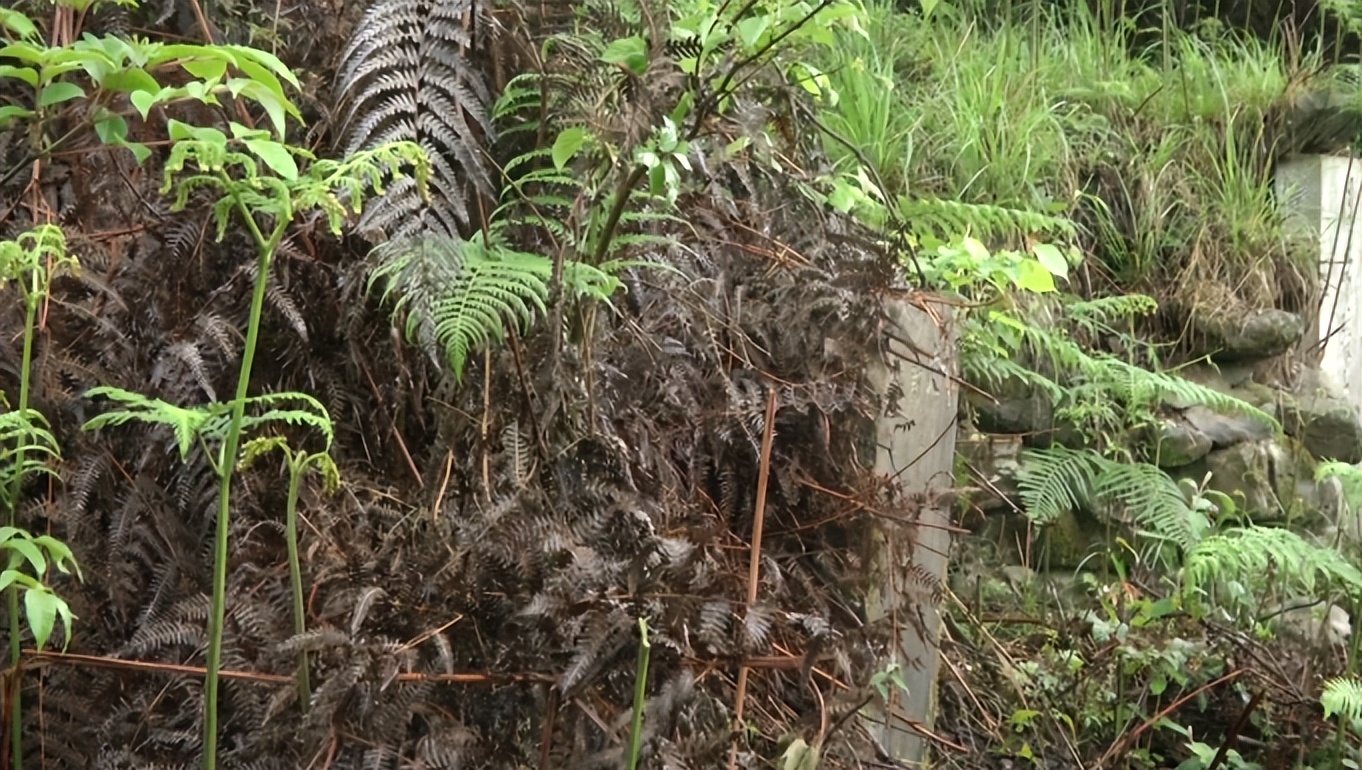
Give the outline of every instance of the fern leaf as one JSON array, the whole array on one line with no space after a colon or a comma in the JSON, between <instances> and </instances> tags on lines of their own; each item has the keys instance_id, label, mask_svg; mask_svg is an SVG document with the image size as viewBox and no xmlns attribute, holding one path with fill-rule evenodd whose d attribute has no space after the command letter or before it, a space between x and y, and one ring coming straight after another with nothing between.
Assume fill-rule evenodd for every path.
<instances>
[{"instance_id":1,"label":"fern leaf","mask_svg":"<svg viewBox=\"0 0 1362 770\"><path fill-rule=\"evenodd\" d=\"M1283 528L1260 526L1231 529L1208 537L1187 553L1183 578L1191 585L1198 586L1221 580L1245 580L1251 577L1261 580L1264 576L1271 575L1281 582L1315 596L1325 586L1347 591L1353 598L1362 597L1362 572L1335 549L1315 546L1296 533Z\"/></svg>"},{"instance_id":2,"label":"fern leaf","mask_svg":"<svg viewBox=\"0 0 1362 770\"><path fill-rule=\"evenodd\" d=\"M342 55L336 82L345 106L345 153L371 148L390 141L415 141L432 161L431 200L428 206L412 180L398 180L362 214L359 228L384 230L389 238L399 239L435 231L454 237L470 220L463 184L470 182L489 193L494 187L482 151L484 137L491 136L491 96L470 54L475 44L464 17L480 13L481 3L474 0L378 0L366 13Z\"/></svg>"},{"instance_id":3,"label":"fern leaf","mask_svg":"<svg viewBox=\"0 0 1362 770\"><path fill-rule=\"evenodd\" d=\"M383 264L373 271L370 281L387 280L384 298L397 294L394 313L407 313L407 338L442 348L458 380L470 353L502 337L506 325L526 326L532 319L535 311L544 312L552 266L550 259L537 255L512 251L494 244L489 250L478 240L465 241L433 236L411 242L385 244L374 251Z\"/></svg>"},{"instance_id":4,"label":"fern leaf","mask_svg":"<svg viewBox=\"0 0 1362 770\"><path fill-rule=\"evenodd\" d=\"M104 397L127 407L110 411L95 417L85 423L84 430L95 430L103 427L120 425L133 421L171 426L174 431L182 459L186 459L195 437L201 433L210 420L222 410L204 407L182 408L158 399L151 399L136 393L109 386L99 386L86 391L86 397Z\"/></svg>"},{"instance_id":5,"label":"fern leaf","mask_svg":"<svg viewBox=\"0 0 1362 770\"><path fill-rule=\"evenodd\" d=\"M1362 680L1354 678L1335 678L1326 682L1321 698L1325 719L1336 714L1349 722L1362 721Z\"/></svg>"},{"instance_id":6,"label":"fern leaf","mask_svg":"<svg viewBox=\"0 0 1362 770\"><path fill-rule=\"evenodd\" d=\"M1146 463L1120 463L1103 459L1101 465L1101 472L1094 481L1094 491L1107 501L1118 503L1146 529L1145 534L1172 540L1185 551L1190 550L1202 541L1210 525L1204 514L1191 508L1176 483L1163 471L1157 467Z\"/></svg>"},{"instance_id":7,"label":"fern leaf","mask_svg":"<svg viewBox=\"0 0 1362 770\"><path fill-rule=\"evenodd\" d=\"M1040 524L1051 523L1066 513L1081 508L1090 493L1091 484L1103 459L1091 450L1071 450L1060 446L1049 449L1025 452L1018 476L1018 486L1028 517Z\"/></svg>"}]
</instances>

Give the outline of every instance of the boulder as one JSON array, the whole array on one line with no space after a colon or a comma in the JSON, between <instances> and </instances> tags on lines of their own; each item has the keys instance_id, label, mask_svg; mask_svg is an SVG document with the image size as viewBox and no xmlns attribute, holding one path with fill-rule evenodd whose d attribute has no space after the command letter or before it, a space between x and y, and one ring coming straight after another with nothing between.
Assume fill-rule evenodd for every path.
<instances>
[{"instance_id":1,"label":"boulder","mask_svg":"<svg viewBox=\"0 0 1362 770\"><path fill-rule=\"evenodd\" d=\"M1036 528L1033 555L1034 562L1045 570L1072 570L1082 567L1092 554L1104 552L1108 546L1108 527L1090 513L1069 511L1045 526Z\"/></svg>"},{"instance_id":2,"label":"boulder","mask_svg":"<svg viewBox=\"0 0 1362 770\"><path fill-rule=\"evenodd\" d=\"M1286 433L1298 439L1314 458L1336 460L1349 463L1362 462L1362 418L1357 407L1345 400L1335 385L1320 372L1307 370L1292 397L1283 399L1279 409L1279 417Z\"/></svg>"},{"instance_id":3,"label":"boulder","mask_svg":"<svg viewBox=\"0 0 1362 770\"><path fill-rule=\"evenodd\" d=\"M1284 353L1298 343L1303 336L1305 325L1300 315L1277 309L1251 311L1247 316L1239 314L1212 314L1194 317L1195 327L1206 336L1205 344L1215 361L1253 361L1269 359Z\"/></svg>"},{"instance_id":4,"label":"boulder","mask_svg":"<svg viewBox=\"0 0 1362 770\"><path fill-rule=\"evenodd\" d=\"M974 408L974 421L978 428L988 433L1032 435L1050 431L1054 423L1054 407L1048 395L1042 390L1020 380L1013 378L987 389L993 399L972 392L967 395L967 403Z\"/></svg>"},{"instance_id":5,"label":"boulder","mask_svg":"<svg viewBox=\"0 0 1362 770\"><path fill-rule=\"evenodd\" d=\"M1241 443L1211 451L1203 460L1178 470L1177 475L1199 483L1210 473L1208 488L1229 496L1235 503L1240 513L1259 523L1279 521L1287 514L1282 504L1293 501L1297 492L1297 464L1290 452L1271 439Z\"/></svg>"},{"instance_id":6,"label":"boulder","mask_svg":"<svg viewBox=\"0 0 1362 770\"><path fill-rule=\"evenodd\" d=\"M985 514L1019 511L1019 495L1016 482L1022 448L1020 437L1005 435L989 435L972 432L957 440L956 448L959 465L957 472L958 491L970 509ZM966 520L974 521L972 516Z\"/></svg>"},{"instance_id":7,"label":"boulder","mask_svg":"<svg viewBox=\"0 0 1362 770\"><path fill-rule=\"evenodd\" d=\"M1195 405L1186 409L1182 414L1182 418L1191 429L1207 437L1215 448L1223 448L1247 441L1261 441L1271 438L1274 432L1272 427L1255 417L1237 413L1222 413L1200 405Z\"/></svg>"},{"instance_id":8,"label":"boulder","mask_svg":"<svg viewBox=\"0 0 1362 770\"><path fill-rule=\"evenodd\" d=\"M1176 468L1189 465L1205 457L1213 449L1213 441L1208 435L1192 425L1186 420L1179 417L1161 421L1155 428L1153 439L1156 463L1160 468Z\"/></svg>"}]
</instances>

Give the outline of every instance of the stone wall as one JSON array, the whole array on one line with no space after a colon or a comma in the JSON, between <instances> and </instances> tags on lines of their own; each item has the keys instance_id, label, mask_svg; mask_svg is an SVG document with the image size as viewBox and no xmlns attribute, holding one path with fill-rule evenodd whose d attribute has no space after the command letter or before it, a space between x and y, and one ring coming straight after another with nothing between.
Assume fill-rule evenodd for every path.
<instances>
[{"instance_id":1,"label":"stone wall","mask_svg":"<svg viewBox=\"0 0 1362 770\"><path fill-rule=\"evenodd\" d=\"M1281 433L1254 417L1220 412L1200 405L1169 400L1161 411L1159 423L1134 447L1174 477L1230 496L1239 512L1257 523L1285 521L1327 527L1336 517L1340 500L1337 482L1315 484L1315 469L1322 460L1362 463L1362 231L1358 215L1362 184L1362 160L1312 155L1283 162L1278 170L1278 191L1288 222L1307 243L1318 244L1322 296L1306 317L1270 307L1235 318L1192 319L1205 339L1212 363L1197 363L1178 370L1185 378L1243 400L1277 418ZM1015 483L1025 446L1081 445L1082 437L1055 420L1053 407L1040 391L992 389L998 403L982 398L969 399L974 429L960 431L958 477L961 484L974 488L969 501L976 514L963 523L997 538L997 544L1014 553L997 555L1029 563L1035 554L1016 553L1036 541L1045 545L1053 567L1074 567L1106 541L1080 514L1037 533L1021 513Z\"/></svg>"}]
</instances>

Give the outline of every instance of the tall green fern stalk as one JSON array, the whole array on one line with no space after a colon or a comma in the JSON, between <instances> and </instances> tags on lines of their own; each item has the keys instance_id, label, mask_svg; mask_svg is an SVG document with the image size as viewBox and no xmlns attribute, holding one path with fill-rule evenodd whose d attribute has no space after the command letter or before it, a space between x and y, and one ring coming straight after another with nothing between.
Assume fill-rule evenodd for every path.
<instances>
[{"instance_id":1,"label":"tall green fern stalk","mask_svg":"<svg viewBox=\"0 0 1362 770\"><path fill-rule=\"evenodd\" d=\"M78 267L75 261L66 254L64 233L57 226L45 225L23 234L17 240L0 243L0 280L17 283L24 301L25 315L20 372L20 386L16 410L22 416L29 415L32 355L38 308L49 292L51 278L57 270ZM14 671L10 700L11 716L11 745L12 767L18 770L22 767L22 713L20 701L21 681L18 673L21 651L21 630L17 587L11 587L6 592L9 629L10 668ZM14 452L12 462L16 471L9 478L9 487L5 493L6 506L5 521L7 527L17 527L17 508L28 446L27 442L20 441Z\"/></svg>"},{"instance_id":2,"label":"tall green fern stalk","mask_svg":"<svg viewBox=\"0 0 1362 770\"><path fill-rule=\"evenodd\" d=\"M330 422L319 402L306 395L294 393L248 398L249 383L259 339L261 318L272 262L297 211L316 208L326 215L331 230L338 235L347 217L360 210L371 189L381 194L385 179L402 177L409 168L420 191L429 175L429 160L417 145L407 142L387 144L337 160L318 160L304 149L273 140L268 133L231 123L231 137L217 128L191 126L171 119L168 130L173 143L161 193L176 192L172 210L183 210L193 192L206 189L221 194L213 209L219 241L224 238L234 213L239 215L255 246L256 271L235 395L231 404L187 409L110 388L95 388L90 394L109 396L131 408L102 415L86 423L88 429L134 420L174 425L183 458L194 440L218 439L221 446L216 458L208 454L219 480L208 654L206 670L203 766L208 770L217 770L218 706L226 593L231 488L244 428L271 422L308 425L326 432L330 444ZM311 409L293 410L273 408L280 399L302 399ZM271 408L264 415L247 417L246 410L254 402ZM306 173L299 173L299 160L309 163Z\"/></svg>"}]
</instances>

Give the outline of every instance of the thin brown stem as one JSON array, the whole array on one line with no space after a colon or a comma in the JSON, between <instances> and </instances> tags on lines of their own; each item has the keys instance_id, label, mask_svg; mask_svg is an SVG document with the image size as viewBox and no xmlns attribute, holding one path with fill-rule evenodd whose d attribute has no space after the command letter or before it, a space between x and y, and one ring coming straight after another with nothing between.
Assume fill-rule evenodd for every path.
<instances>
[{"instance_id":1,"label":"thin brown stem","mask_svg":"<svg viewBox=\"0 0 1362 770\"><path fill-rule=\"evenodd\" d=\"M777 392L773 387L769 392L762 440L754 521L749 563L747 600L748 612L755 603L758 593L760 574L760 563L771 455L774 437L775 418L778 404ZM728 763L729 770L736 770L737 765L738 745L744 713L747 685L750 667L744 664L739 670L735 700L735 713L734 720L736 732L730 752Z\"/></svg>"}]
</instances>

